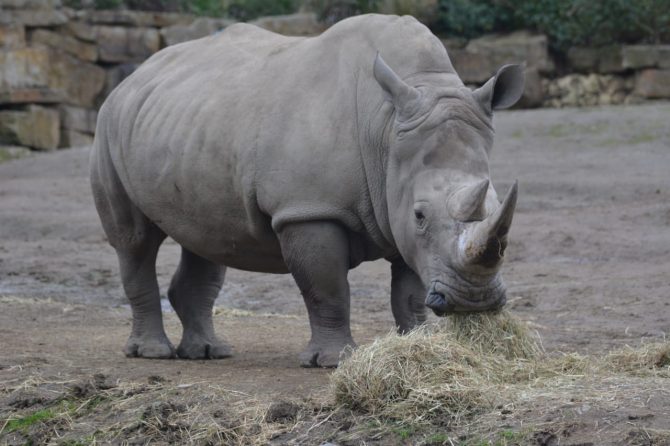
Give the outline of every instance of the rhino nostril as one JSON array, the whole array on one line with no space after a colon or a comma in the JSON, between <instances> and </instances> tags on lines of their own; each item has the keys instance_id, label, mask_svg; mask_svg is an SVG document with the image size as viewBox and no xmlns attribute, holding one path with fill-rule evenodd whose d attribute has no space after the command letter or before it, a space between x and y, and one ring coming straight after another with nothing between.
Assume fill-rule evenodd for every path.
<instances>
[{"instance_id":1,"label":"rhino nostril","mask_svg":"<svg viewBox=\"0 0 670 446\"><path fill-rule=\"evenodd\" d=\"M444 310L446 306L446 299L443 293L433 291L428 294L425 302L426 306L432 309L437 311Z\"/></svg>"}]
</instances>

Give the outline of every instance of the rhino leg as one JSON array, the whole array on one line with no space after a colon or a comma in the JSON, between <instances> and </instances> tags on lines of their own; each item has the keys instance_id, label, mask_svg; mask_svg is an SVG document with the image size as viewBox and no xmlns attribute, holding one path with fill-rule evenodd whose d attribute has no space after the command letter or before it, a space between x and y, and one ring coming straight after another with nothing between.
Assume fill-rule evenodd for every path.
<instances>
[{"instance_id":1,"label":"rhino leg","mask_svg":"<svg viewBox=\"0 0 670 446\"><path fill-rule=\"evenodd\" d=\"M191 359L217 359L232 356L232 351L229 345L215 335L212 317L213 306L223 283L225 274L225 267L209 261L183 248L178 269L172 279L168 294L169 299L183 326L183 333L181 342L177 349L177 354L180 358Z\"/></svg>"},{"instance_id":2,"label":"rhino leg","mask_svg":"<svg viewBox=\"0 0 670 446\"><path fill-rule=\"evenodd\" d=\"M426 321L425 301L426 291L421 280L415 272L401 259L393 259L391 266L392 273L391 294L391 306L394 317L399 333L406 333Z\"/></svg>"},{"instance_id":3,"label":"rhino leg","mask_svg":"<svg viewBox=\"0 0 670 446\"><path fill-rule=\"evenodd\" d=\"M155 263L158 249L165 236L156 228L145 231L146 239L140 245L116 247L125 292L130 302L133 316L132 330L123 352L130 357L159 358L174 358L175 350L165 334L163 324L159 290L156 276Z\"/></svg>"},{"instance_id":4,"label":"rhino leg","mask_svg":"<svg viewBox=\"0 0 670 446\"><path fill-rule=\"evenodd\" d=\"M288 225L279 234L283 257L302 294L308 311L311 330L311 338L306 348L300 355L301 365L305 367L336 367L340 359L340 355L347 346L355 347L350 330L350 295L347 277L349 266L349 243L346 231L337 223L321 221L317 222L296 223Z\"/></svg>"},{"instance_id":5,"label":"rhino leg","mask_svg":"<svg viewBox=\"0 0 670 446\"><path fill-rule=\"evenodd\" d=\"M131 334L124 349L126 356L152 358L171 358L175 356L174 348L166 336L163 325L159 290L156 276L155 263L158 250L166 235L154 224L131 202L118 177L105 146L102 145L93 151L91 162L91 181L94 199L104 229L110 243L116 250L120 267L120 271L125 293L131 305L133 321Z\"/></svg>"}]
</instances>

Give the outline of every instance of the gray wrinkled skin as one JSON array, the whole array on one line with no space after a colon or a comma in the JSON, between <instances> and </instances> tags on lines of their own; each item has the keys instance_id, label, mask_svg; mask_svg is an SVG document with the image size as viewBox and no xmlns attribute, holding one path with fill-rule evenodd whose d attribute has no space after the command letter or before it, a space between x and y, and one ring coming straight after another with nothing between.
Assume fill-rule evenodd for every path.
<instances>
[{"instance_id":1,"label":"gray wrinkled skin","mask_svg":"<svg viewBox=\"0 0 670 446\"><path fill-rule=\"evenodd\" d=\"M349 327L349 289L346 272L364 261L387 257L392 267L392 311L401 333L424 321L426 305L438 314L456 311L478 311L502 306L506 300L499 271L516 197L514 186L501 205L489 181L488 157L493 141L491 110L513 106L523 90L523 71L517 66L505 66L484 87L472 93L458 78L440 41L412 17L369 15L343 20L317 38L284 37L246 24L233 25L217 35L167 48L150 58L111 94L100 111L91 163L91 180L96 205L110 242L118 254L124 288L133 310L133 328L125 349L126 355L153 358L221 358L231 355L231 348L213 332L212 306L224 279L225 267L272 273L292 273L308 308L312 337L300 360L304 366L336 366L343 347L354 344ZM157 249L168 235L183 247L181 261L167 295L183 325L183 337L176 351L164 333L155 268Z\"/></svg>"}]
</instances>

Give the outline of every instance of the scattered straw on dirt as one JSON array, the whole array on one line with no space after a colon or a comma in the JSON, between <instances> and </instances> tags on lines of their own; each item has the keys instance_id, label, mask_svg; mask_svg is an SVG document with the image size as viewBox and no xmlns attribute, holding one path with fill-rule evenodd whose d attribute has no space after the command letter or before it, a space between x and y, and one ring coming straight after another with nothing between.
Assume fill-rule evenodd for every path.
<instances>
[{"instance_id":1,"label":"scattered straw on dirt","mask_svg":"<svg viewBox=\"0 0 670 446\"><path fill-rule=\"evenodd\" d=\"M289 429L300 416L301 406L296 404L290 418L285 417L278 422L267 421L268 405L247 395L240 395L219 387L201 383L172 385L161 380L149 379L147 384L140 383L112 382L106 376L98 374L86 381L57 382L34 379L19 384L8 390L10 395L17 394L17 399L29 401L22 410L13 412L6 419L0 412L0 443L12 437L19 443L44 444L59 438L59 444L71 441L76 444L93 443L92 439L99 443L142 444L154 443L177 444L224 444L265 445L272 437ZM31 398L45 387L52 389L53 397L49 400Z\"/></svg>"},{"instance_id":2,"label":"scattered straw on dirt","mask_svg":"<svg viewBox=\"0 0 670 446\"><path fill-rule=\"evenodd\" d=\"M623 372L636 374L652 372L670 376L670 342L662 343L649 343L637 348L627 346L621 349L613 351L604 357L604 361L603 368L619 372Z\"/></svg>"},{"instance_id":3,"label":"scattered straw on dirt","mask_svg":"<svg viewBox=\"0 0 670 446\"><path fill-rule=\"evenodd\" d=\"M45 444L57 442L95 443L224 444L315 444L331 440L342 444L376 441L418 439L417 444L446 444L445 426L452 437L473 439L469 444L539 444L537 438L555 438L572 427L571 406L581 416L590 406L607 413L644 408L659 393L667 402L670 373L670 342L649 343L636 348L626 347L597 358L574 353L545 355L538 340L523 323L507 313L451 317L439 324L424 326L402 337L392 333L356 350L332 375L332 393L323 393L321 401L262 401L253 396L201 382L176 383L155 374L140 382L125 382L100 373L83 380L56 380L32 376L27 379L11 377L0 383L0 442ZM667 444L670 432L640 426L633 440L652 445ZM510 425L523 426L518 432L500 431L501 419ZM636 413L622 414L626 429Z\"/></svg>"},{"instance_id":4,"label":"scattered straw on dirt","mask_svg":"<svg viewBox=\"0 0 670 446\"><path fill-rule=\"evenodd\" d=\"M455 422L466 416L517 400L521 394L528 395L540 388L544 397L551 398L551 392L566 392L568 386L576 386L575 379L616 374L649 374L666 377L670 375L670 343L649 344L636 349L630 347L612 352L604 357L598 358L569 354L549 358L544 355L539 341L529 333L523 323L506 312L501 313L452 317L449 323L422 327L404 336L390 334L356 350L332 375L332 387L336 402L350 409L411 424L438 420Z\"/></svg>"}]
</instances>

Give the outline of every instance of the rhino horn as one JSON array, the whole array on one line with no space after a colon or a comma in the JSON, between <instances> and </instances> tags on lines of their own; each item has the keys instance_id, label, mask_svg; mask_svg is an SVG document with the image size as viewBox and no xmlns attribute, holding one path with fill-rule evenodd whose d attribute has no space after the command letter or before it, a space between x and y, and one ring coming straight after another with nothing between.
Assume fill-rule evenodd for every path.
<instances>
[{"instance_id":1,"label":"rhino horn","mask_svg":"<svg viewBox=\"0 0 670 446\"><path fill-rule=\"evenodd\" d=\"M484 180L464 187L455 192L448 200L448 209L451 217L459 221L465 222L470 221L482 220L485 214L485 201L489 186L489 179Z\"/></svg>"},{"instance_id":2,"label":"rhino horn","mask_svg":"<svg viewBox=\"0 0 670 446\"><path fill-rule=\"evenodd\" d=\"M386 63L378 52L374 63L373 72L375 79L390 98L397 111L402 115L408 116L413 112L417 101L420 97L418 90L404 82Z\"/></svg>"},{"instance_id":3,"label":"rhino horn","mask_svg":"<svg viewBox=\"0 0 670 446\"><path fill-rule=\"evenodd\" d=\"M507 193L502 203L497 210L483 221L476 224L470 232L465 244L465 257L468 262L479 264L489 267L496 266L499 262L503 255L506 247L506 235L508 234L512 221L517 199L518 191L518 181L515 182Z\"/></svg>"}]
</instances>

